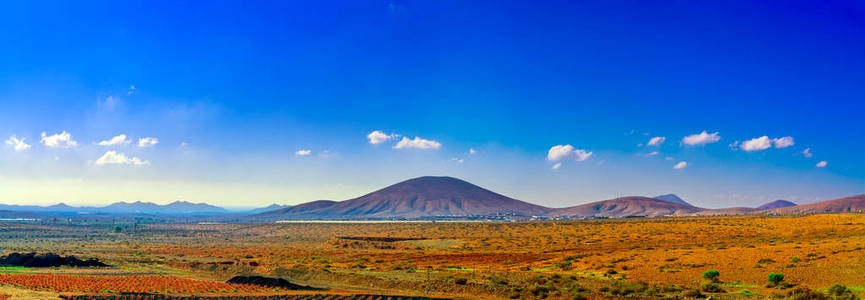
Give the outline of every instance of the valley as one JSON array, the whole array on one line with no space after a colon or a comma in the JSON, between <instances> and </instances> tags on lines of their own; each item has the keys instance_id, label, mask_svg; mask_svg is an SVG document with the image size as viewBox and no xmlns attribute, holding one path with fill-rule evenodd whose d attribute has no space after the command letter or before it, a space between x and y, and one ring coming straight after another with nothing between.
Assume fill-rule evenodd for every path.
<instances>
[{"instance_id":1,"label":"valley","mask_svg":"<svg viewBox=\"0 0 865 300\"><path fill-rule=\"evenodd\" d=\"M22 276L26 274L113 276L164 276L173 280L195 280L218 286L236 275L259 275L277 277L323 290L313 291L250 289L255 295L306 295L313 294L422 296L444 298L544 298L559 299L625 296L654 297L682 297L698 295L761 298L809 290L826 292L833 284L844 284L854 295L865 291L865 280L858 273L865 265L865 214L820 214L816 215L639 218L599 220L530 222L417 223L291 223L269 224L144 224L135 232L115 232L110 224L44 225L29 223L4 223L0 231L0 247L6 252L48 251L84 258L97 258L111 267L106 269L76 268L43 269L33 268L4 268L1 276ZM34 292L74 295L94 294L92 290L59 290L51 287L31 286ZM718 270L717 290L706 291L702 272ZM781 272L789 286L768 287L767 275ZM230 287L216 290L210 295L232 295ZM188 295L189 291L179 289L167 294Z\"/></svg>"}]
</instances>

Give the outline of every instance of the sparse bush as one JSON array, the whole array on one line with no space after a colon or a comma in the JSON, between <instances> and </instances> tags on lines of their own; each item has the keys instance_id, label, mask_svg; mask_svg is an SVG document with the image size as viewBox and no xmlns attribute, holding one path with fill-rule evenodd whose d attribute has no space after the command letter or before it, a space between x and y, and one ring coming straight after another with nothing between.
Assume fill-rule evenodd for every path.
<instances>
[{"instance_id":1,"label":"sparse bush","mask_svg":"<svg viewBox=\"0 0 865 300\"><path fill-rule=\"evenodd\" d=\"M830 287L828 291L829 291L830 295L837 296L843 296L851 293L852 291L845 286L840 284L835 284Z\"/></svg>"},{"instance_id":2,"label":"sparse bush","mask_svg":"<svg viewBox=\"0 0 865 300\"><path fill-rule=\"evenodd\" d=\"M459 277L454 279L454 283L458 285L463 285L467 284L468 280L468 279L463 277Z\"/></svg>"},{"instance_id":3,"label":"sparse bush","mask_svg":"<svg viewBox=\"0 0 865 300\"><path fill-rule=\"evenodd\" d=\"M801 259L797 256L793 256L791 260L794 263L796 263L800 261Z\"/></svg>"},{"instance_id":4,"label":"sparse bush","mask_svg":"<svg viewBox=\"0 0 865 300\"><path fill-rule=\"evenodd\" d=\"M772 259L768 258L763 258L758 261L758 264L770 264L776 262Z\"/></svg>"},{"instance_id":5,"label":"sparse bush","mask_svg":"<svg viewBox=\"0 0 865 300\"><path fill-rule=\"evenodd\" d=\"M816 291L811 290L806 287L801 287L801 286L794 289L787 293L787 299L798 300L819 300L828 299L830 298L823 294Z\"/></svg>"},{"instance_id":6,"label":"sparse bush","mask_svg":"<svg viewBox=\"0 0 865 300\"><path fill-rule=\"evenodd\" d=\"M685 292L681 295L685 298L705 298L707 297L698 290L689 290Z\"/></svg>"},{"instance_id":7,"label":"sparse bush","mask_svg":"<svg viewBox=\"0 0 865 300\"><path fill-rule=\"evenodd\" d=\"M718 282L718 278L720 275L719 271L715 270L709 270L702 273L702 277L709 280L713 282Z\"/></svg>"},{"instance_id":8,"label":"sparse bush","mask_svg":"<svg viewBox=\"0 0 865 300\"><path fill-rule=\"evenodd\" d=\"M508 283L509 283L507 279L499 276L493 275L491 275L489 281L490 279L490 284L496 286L501 286L508 285Z\"/></svg>"},{"instance_id":9,"label":"sparse bush","mask_svg":"<svg viewBox=\"0 0 865 300\"><path fill-rule=\"evenodd\" d=\"M715 293L719 293L724 292L723 290L718 284L710 282L709 282L702 284L701 289L704 292Z\"/></svg>"}]
</instances>

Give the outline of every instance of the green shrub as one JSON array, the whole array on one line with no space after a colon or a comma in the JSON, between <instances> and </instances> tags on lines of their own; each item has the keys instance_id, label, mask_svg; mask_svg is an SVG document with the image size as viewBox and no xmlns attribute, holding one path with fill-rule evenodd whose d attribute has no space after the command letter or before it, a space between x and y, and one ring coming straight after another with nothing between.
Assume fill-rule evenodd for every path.
<instances>
[{"instance_id":1,"label":"green shrub","mask_svg":"<svg viewBox=\"0 0 865 300\"><path fill-rule=\"evenodd\" d=\"M796 263L800 261L801 259L797 256L793 256L791 260L792 260L793 263Z\"/></svg>"},{"instance_id":2,"label":"green shrub","mask_svg":"<svg viewBox=\"0 0 865 300\"><path fill-rule=\"evenodd\" d=\"M717 284L715 283L708 282L703 284L702 283L701 289L703 292L714 293L720 293L724 292L722 288Z\"/></svg>"},{"instance_id":3,"label":"green shrub","mask_svg":"<svg viewBox=\"0 0 865 300\"><path fill-rule=\"evenodd\" d=\"M784 275L780 273L770 273L767 278L770 282L776 285L784 280Z\"/></svg>"},{"instance_id":4,"label":"green shrub","mask_svg":"<svg viewBox=\"0 0 865 300\"><path fill-rule=\"evenodd\" d=\"M706 279L710 280L713 282L718 282L718 278L720 275L719 271L715 270L709 270L702 273L702 277Z\"/></svg>"}]
</instances>

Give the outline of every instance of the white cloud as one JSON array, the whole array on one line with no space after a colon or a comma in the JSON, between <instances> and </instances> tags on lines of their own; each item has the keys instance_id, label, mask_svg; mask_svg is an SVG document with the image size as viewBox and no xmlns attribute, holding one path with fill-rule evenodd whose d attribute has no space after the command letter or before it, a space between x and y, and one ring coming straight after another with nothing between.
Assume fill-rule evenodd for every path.
<instances>
[{"instance_id":1,"label":"white cloud","mask_svg":"<svg viewBox=\"0 0 865 300\"><path fill-rule=\"evenodd\" d=\"M477 153L477 151L475 149L471 148L469 150L469 154L473 155Z\"/></svg>"},{"instance_id":2,"label":"white cloud","mask_svg":"<svg viewBox=\"0 0 865 300\"><path fill-rule=\"evenodd\" d=\"M562 164L563 163L559 162L555 164L551 167L552 170L556 170L560 168Z\"/></svg>"},{"instance_id":3,"label":"white cloud","mask_svg":"<svg viewBox=\"0 0 865 300\"><path fill-rule=\"evenodd\" d=\"M690 135L683 138L682 143L691 146L703 145L717 142L722 138L718 134L718 132L713 133L708 135L707 131L703 131L702 133Z\"/></svg>"},{"instance_id":4,"label":"white cloud","mask_svg":"<svg viewBox=\"0 0 865 300\"><path fill-rule=\"evenodd\" d=\"M127 139L127 136L124 134L120 134L108 140L100 141L102 142L97 143L97 145L104 146L123 145L131 143L131 140Z\"/></svg>"},{"instance_id":5,"label":"white cloud","mask_svg":"<svg viewBox=\"0 0 865 300\"><path fill-rule=\"evenodd\" d=\"M370 144L379 144L384 142L395 138L399 136L400 135L395 134L391 134L389 135L384 133L384 132L377 130L375 130L367 135L367 138Z\"/></svg>"},{"instance_id":6,"label":"white cloud","mask_svg":"<svg viewBox=\"0 0 865 300\"><path fill-rule=\"evenodd\" d=\"M306 156L311 154L311 150L302 149L295 152L296 155L301 156Z\"/></svg>"},{"instance_id":7,"label":"white cloud","mask_svg":"<svg viewBox=\"0 0 865 300\"><path fill-rule=\"evenodd\" d=\"M5 141L5 144L10 146L17 152L23 151L28 149L32 146L24 142L25 138L17 138L17 136L13 135L10 138Z\"/></svg>"},{"instance_id":8,"label":"white cloud","mask_svg":"<svg viewBox=\"0 0 865 300\"><path fill-rule=\"evenodd\" d=\"M651 152L646 155L648 156L654 156L659 155L659 152L657 151L653 151L655 152Z\"/></svg>"},{"instance_id":9,"label":"white cloud","mask_svg":"<svg viewBox=\"0 0 865 300\"><path fill-rule=\"evenodd\" d=\"M556 161L567 158L572 157L577 161L584 161L590 157L594 153L581 149L574 149L574 147L569 144L567 145L557 145L552 147L548 152L547 160L552 161Z\"/></svg>"},{"instance_id":10,"label":"white cloud","mask_svg":"<svg viewBox=\"0 0 865 300\"><path fill-rule=\"evenodd\" d=\"M828 164L828 162L826 161L822 161L818 162L815 166L818 168L823 168L827 166Z\"/></svg>"},{"instance_id":11,"label":"white cloud","mask_svg":"<svg viewBox=\"0 0 865 300\"><path fill-rule=\"evenodd\" d=\"M765 136L761 136L763 137L756 138L742 142L740 146L742 150L751 152L754 151L759 151L767 149L772 146L772 140Z\"/></svg>"},{"instance_id":12,"label":"white cloud","mask_svg":"<svg viewBox=\"0 0 865 300\"><path fill-rule=\"evenodd\" d=\"M128 90L127 93L127 95L131 95L136 91L136 87L133 85L131 85Z\"/></svg>"},{"instance_id":13,"label":"white cloud","mask_svg":"<svg viewBox=\"0 0 865 300\"><path fill-rule=\"evenodd\" d=\"M776 149L777 148L784 148L789 147L794 145L794 141L792 137L789 136L773 139L773 143Z\"/></svg>"},{"instance_id":14,"label":"white cloud","mask_svg":"<svg viewBox=\"0 0 865 300\"><path fill-rule=\"evenodd\" d=\"M53 148L73 148L77 146L77 141L72 140L72 135L66 132L67 131L62 131L62 133L49 136L44 132L42 132L40 142L44 144L46 147Z\"/></svg>"},{"instance_id":15,"label":"white cloud","mask_svg":"<svg viewBox=\"0 0 865 300\"><path fill-rule=\"evenodd\" d=\"M453 157L455 158L451 158L451 161L454 161L460 164L462 164L464 161L464 159Z\"/></svg>"},{"instance_id":16,"label":"white cloud","mask_svg":"<svg viewBox=\"0 0 865 300\"><path fill-rule=\"evenodd\" d=\"M665 157L665 160L669 161L673 161L675 159L672 157Z\"/></svg>"},{"instance_id":17,"label":"white cloud","mask_svg":"<svg viewBox=\"0 0 865 300\"><path fill-rule=\"evenodd\" d=\"M813 153L810 152L810 148L806 148L802 153L804 157L809 158L813 157Z\"/></svg>"},{"instance_id":18,"label":"white cloud","mask_svg":"<svg viewBox=\"0 0 865 300\"><path fill-rule=\"evenodd\" d=\"M414 139L409 139L405 137L396 144L393 148L396 149L402 149L413 148L429 150L430 149L435 150L440 148L441 144L433 140L429 140L420 138L416 136Z\"/></svg>"},{"instance_id":19,"label":"white cloud","mask_svg":"<svg viewBox=\"0 0 865 300\"><path fill-rule=\"evenodd\" d=\"M655 137L651 138L647 144L647 146L659 146L664 143L666 139L665 137L662 137L658 136L660 137Z\"/></svg>"},{"instance_id":20,"label":"white cloud","mask_svg":"<svg viewBox=\"0 0 865 300\"><path fill-rule=\"evenodd\" d=\"M683 169L687 167L688 167L688 163L685 161L681 161L676 164L675 164L673 168L678 170L679 169Z\"/></svg>"},{"instance_id":21,"label":"white cloud","mask_svg":"<svg viewBox=\"0 0 865 300\"><path fill-rule=\"evenodd\" d=\"M138 147L150 147L155 146L159 142L158 138L150 137L143 137L145 138L140 138L138 142Z\"/></svg>"},{"instance_id":22,"label":"white cloud","mask_svg":"<svg viewBox=\"0 0 865 300\"><path fill-rule=\"evenodd\" d=\"M789 147L794 145L794 141L792 137L788 136L779 138L770 138L767 136L764 136L756 138L741 143L740 148L743 150L751 152L752 151L760 151L765 150L773 146L773 144L775 148L784 148Z\"/></svg>"},{"instance_id":23,"label":"white cloud","mask_svg":"<svg viewBox=\"0 0 865 300\"><path fill-rule=\"evenodd\" d=\"M95 162L96 165L119 164L133 165L138 166L149 165L151 162L135 157L128 157L124 154L112 150L108 151Z\"/></svg>"}]
</instances>

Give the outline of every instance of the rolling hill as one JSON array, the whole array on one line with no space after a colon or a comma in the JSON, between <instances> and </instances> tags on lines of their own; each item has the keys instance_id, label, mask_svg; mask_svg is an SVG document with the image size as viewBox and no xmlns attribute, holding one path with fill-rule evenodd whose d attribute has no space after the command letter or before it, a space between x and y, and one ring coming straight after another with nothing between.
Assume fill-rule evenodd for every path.
<instances>
[{"instance_id":1,"label":"rolling hill","mask_svg":"<svg viewBox=\"0 0 865 300\"><path fill-rule=\"evenodd\" d=\"M802 205L778 208L768 210L767 212L772 213L788 214L789 213L812 213L835 212L857 212L861 210L865 210L865 194L837 199Z\"/></svg>"},{"instance_id":2,"label":"rolling hill","mask_svg":"<svg viewBox=\"0 0 865 300\"><path fill-rule=\"evenodd\" d=\"M338 202L328 201L319 201L307 203L288 208L256 215L258 217L293 219L313 218L330 219L395 218L412 218L442 216L466 216L507 214L522 216L544 215L552 209L507 197L453 177L436 177L429 176L411 179L392 185L357 198Z\"/></svg>"},{"instance_id":3,"label":"rolling hill","mask_svg":"<svg viewBox=\"0 0 865 300\"><path fill-rule=\"evenodd\" d=\"M594 202L576 206L558 209L552 212L551 215L558 216L587 217L615 217L638 216L645 216L652 217L670 215L683 215L698 212L704 209L682 204L670 202L653 198L634 196L628 196L609 200Z\"/></svg>"},{"instance_id":4,"label":"rolling hill","mask_svg":"<svg viewBox=\"0 0 865 300\"><path fill-rule=\"evenodd\" d=\"M771 209L789 207L795 206L798 205L794 203L789 201L783 200L777 200L762 205L757 207L757 209L762 210L767 210Z\"/></svg>"}]
</instances>

